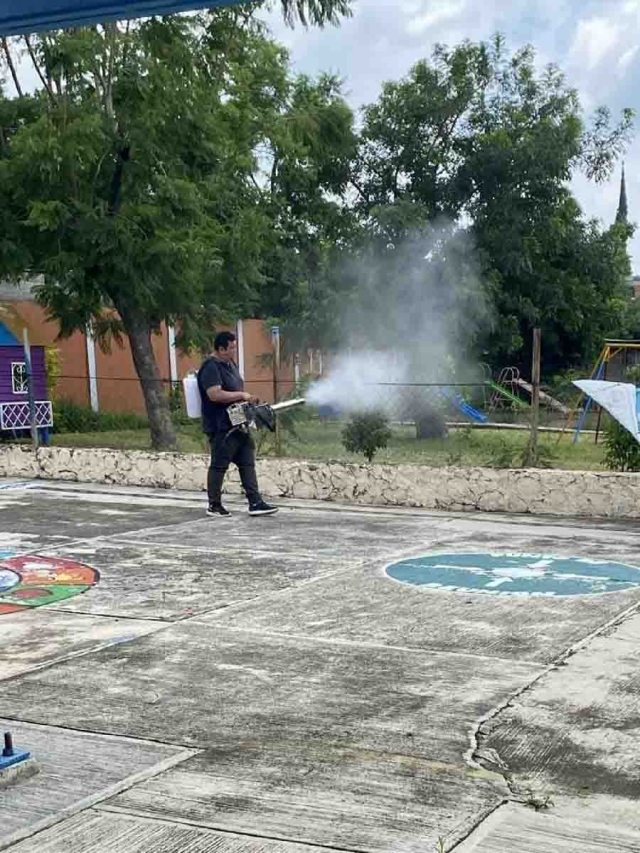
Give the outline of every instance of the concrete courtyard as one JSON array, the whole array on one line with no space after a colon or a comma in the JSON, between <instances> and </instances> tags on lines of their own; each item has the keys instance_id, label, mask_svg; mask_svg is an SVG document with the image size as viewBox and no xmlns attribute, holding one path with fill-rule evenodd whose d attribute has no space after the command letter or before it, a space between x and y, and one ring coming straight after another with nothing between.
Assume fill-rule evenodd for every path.
<instances>
[{"instance_id":1,"label":"concrete courtyard","mask_svg":"<svg viewBox=\"0 0 640 853\"><path fill-rule=\"evenodd\" d=\"M470 553L548 555L640 565L640 524L357 508L288 501L274 518L249 518L240 503L230 500L231 519L207 519L202 495L35 482L0 482L0 548L5 564L45 570L59 558L98 569L99 581L87 591L45 606L9 612L0 584L0 726L35 756L41 772L0 789L0 849L21 853L311 853L315 850L411 853L455 850L459 853L606 853L640 851L640 585L624 584L588 595L510 594L499 577L489 594L460 585L414 586L389 577L388 564L421 555Z\"/></svg>"}]
</instances>

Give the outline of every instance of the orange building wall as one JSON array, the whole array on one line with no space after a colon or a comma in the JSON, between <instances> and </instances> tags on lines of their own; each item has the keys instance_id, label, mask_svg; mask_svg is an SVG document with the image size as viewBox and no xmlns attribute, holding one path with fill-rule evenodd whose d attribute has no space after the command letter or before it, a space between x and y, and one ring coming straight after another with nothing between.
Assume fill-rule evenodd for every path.
<instances>
[{"instance_id":1,"label":"orange building wall","mask_svg":"<svg viewBox=\"0 0 640 853\"><path fill-rule=\"evenodd\" d=\"M58 324L47 319L44 309L32 300L15 301L15 308L32 331L35 343L55 347L59 353L61 375L53 396L59 398L67 398L84 405L90 405L87 352L85 335L79 332L65 340L57 340ZM135 370L128 340L125 335L122 348L113 342L109 353L104 353L96 343L95 350L99 408L103 411L134 412L145 414L144 400ZM273 402L273 378L271 362L262 358L272 355L271 337L262 320L252 319L243 321L244 359L244 373L247 390L265 402ZM168 333L163 326L162 334L153 337L153 346L162 379L168 389L170 381L170 367ZM282 399L294 390L294 365L292 358L281 365L278 378L278 398ZM190 370L197 370L203 360L197 350L188 355L176 351L176 362L179 382ZM308 357L304 354L300 363L302 375L308 371Z\"/></svg>"},{"instance_id":2,"label":"orange building wall","mask_svg":"<svg viewBox=\"0 0 640 853\"><path fill-rule=\"evenodd\" d=\"M262 320L251 319L243 321L244 343L245 383L246 389L264 402L274 402L273 385L273 373L272 362L267 360L264 356L272 357L273 350L271 338ZM295 386L292 360L286 360L281 365L278 375L277 395L279 399L283 399L293 391Z\"/></svg>"},{"instance_id":3,"label":"orange building wall","mask_svg":"<svg viewBox=\"0 0 640 853\"><path fill-rule=\"evenodd\" d=\"M15 302L15 308L30 328L35 331L36 342L45 346L51 346L58 350L61 370L61 375L53 394L54 398L63 398L71 399L80 404L88 405L90 401L88 383L88 369L85 337L82 333L76 332L68 339L56 340L59 329L57 322L49 320L44 309L33 301L24 300Z\"/></svg>"},{"instance_id":4,"label":"orange building wall","mask_svg":"<svg viewBox=\"0 0 640 853\"><path fill-rule=\"evenodd\" d=\"M128 338L124 335L122 348L113 341L110 353L104 353L96 344L96 372L98 379L98 397L100 410L116 412L134 412L145 415L144 399L134 365ZM163 385L168 389L170 381L168 338L167 330L163 327L161 334L152 336L152 343Z\"/></svg>"}]
</instances>

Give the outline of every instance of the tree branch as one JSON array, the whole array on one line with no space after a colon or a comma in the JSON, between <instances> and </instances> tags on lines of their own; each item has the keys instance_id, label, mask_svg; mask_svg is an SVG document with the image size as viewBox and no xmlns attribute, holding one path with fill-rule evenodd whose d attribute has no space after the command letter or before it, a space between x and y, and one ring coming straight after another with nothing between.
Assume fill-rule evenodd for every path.
<instances>
[{"instance_id":1,"label":"tree branch","mask_svg":"<svg viewBox=\"0 0 640 853\"><path fill-rule=\"evenodd\" d=\"M55 99L53 91L42 72L37 60L28 35L24 35L24 39L30 58L38 76L51 102L55 104Z\"/></svg>"},{"instance_id":2,"label":"tree branch","mask_svg":"<svg viewBox=\"0 0 640 853\"><path fill-rule=\"evenodd\" d=\"M10 71L14 86L19 97L23 97L23 91L21 87L17 73L10 51L8 41L6 37L2 37L1 41L7 64Z\"/></svg>"}]
</instances>

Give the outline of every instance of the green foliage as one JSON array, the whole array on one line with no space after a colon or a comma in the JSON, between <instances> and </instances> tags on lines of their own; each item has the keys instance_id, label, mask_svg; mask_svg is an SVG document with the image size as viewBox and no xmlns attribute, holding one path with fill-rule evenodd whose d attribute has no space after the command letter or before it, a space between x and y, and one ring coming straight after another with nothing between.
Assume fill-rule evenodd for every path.
<instances>
[{"instance_id":1,"label":"green foliage","mask_svg":"<svg viewBox=\"0 0 640 853\"><path fill-rule=\"evenodd\" d=\"M640 445L630 432L610 417L606 426L604 440L605 448L605 465L611 470L624 472L629 471L640 471Z\"/></svg>"},{"instance_id":2,"label":"green foliage","mask_svg":"<svg viewBox=\"0 0 640 853\"><path fill-rule=\"evenodd\" d=\"M521 459L522 450L516 445L507 441L503 437L499 437L497 441L491 444L488 449L488 454L486 459L486 463L489 467L500 468L509 468L518 467L517 460L518 455Z\"/></svg>"},{"instance_id":3,"label":"green foliage","mask_svg":"<svg viewBox=\"0 0 640 853\"><path fill-rule=\"evenodd\" d=\"M512 468L527 467L552 468L558 457L556 452L549 445L539 442L534 450L529 440L523 445L517 444L500 435L497 440L492 443L487 447L486 463L489 467L500 468Z\"/></svg>"},{"instance_id":4,"label":"green foliage","mask_svg":"<svg viewBox=\"0 0 640 853\"><path fill-rule=\"evenodd\" d=\"M585 122L576 91L569 87L558 67L539 70L531 47L510 54L500 36L489 42L436 48L431 58L418 62L402 80L385 83L376 102L365 107L357 152L351 172L352 193L347 202L351 217L342 212L340 237L325 242L305 269L297 265L278 280L288 295L281 298L293 324L317 345L334 346L345 339L336 322L354 294L363 290L362 267L381 265L395 253L403 255L407 244L425 234L428 225L443 216L459 224L465 216L480 260L485 291L494 310L491 323L482 330L471 329L462 339L495 368L513 363L528 375L531 361L531 329L542 328L542 368L545 375L592 361L604 336L632 336L640 333L640 307L629 298L627 242L633 230L623 222L606 229L584 217L570 189L570 180L579 170L595 182L608 178L631 136L634 113L625 109L617 123L606 108L597 109L591 122ZM459 279L477 287L477 281L466 269ZM388 286L379 275L378 292Z\"/></svg>"},{"instance_id":5,"label":"green foliage","mask_svg":"<svg viewBox=\"0 0 640 853\"><path fill-rule=\"evenodd\" d=\"M148 429L148 419L134 413L98 412L93 411L89 406L82 405L68 399L62 398L53 402L54 433L95 433L125 430L141 430Z\"/></svg>"},{"instance_id":6,"label":"green foliage","mask_svg":"<svg viewBox=\"0 0 640 853\"><path fill-rule=\"evenodd\" d=\"M389 428L387 419L384 415L374 412L356 414L342 431L342 443L346 450L353 453L362 453L370 464L377 451L387 447L392 434Z\"/></svg>"},{"instance_id":7,"label":"green foliage","mask_svg":"<svg viewBox=\"0 0 640 853\"><path fill-rule=\"evenodd\" d=\"M447 448L446 462L447 466L457 466L462 465L465 458L478 453L482 446L480 439L475 430L469 425L461 429L457 429L449 433Z\"/></svg>"},{"instance_id":8,"label":"green foliage","mask_svg":"<svg viewBox=\"0 0 640 853\"><path fill-rule=\"evenodd\" d=\"M251 10L234 8L86 27L31 37L31 52L43 88L32 98L0 99L0 274L41 273L44 279L36 294L66 336L91 324L98 335L128 334L136 367L142 385L155 447L175 445L166 396L161 393L151 338L163 322L180 326L179 345L207 345L216 324L237 316L250 316L259 306L267 244L273 243L274 213L260 173L262 150L271 144L286 155L278 160L291 201L298 189L285 164L314 160L318 170L301 168L310 196L332 166L332 151L323 147L318 127L332 125L333 117L324 122L321 88L305 79L291 80L286 51L271 40ZM281 5L287 21L316 24L333 23L349 11L349 0L287 0ZM335 104L336 122L351 120L347 107Z\"/></svg>"},{"instance_id":9,"label":"green foliage","mask_svg":"<svg viewBox=\"0 0 640 853\"><path fill-rule=\"evenodd\" d=\"M60 352L56 347L48 346L45 349L45 358L46 386L50 396L57 386L62 370L62 364L60 356Z\"/></svg>"},{"instance_id":10,"label":"green foliage","mask_svg":"<svg viewBox=\"0 0 640 853\"><path fill-rule=\"evenodd\" d=\"M552 468L558 455L547 445L541 444L539 441L534 448L530 441L525 447L521 454L520 459L522 467L543 468Z\"/></svg>"}]
</instances>

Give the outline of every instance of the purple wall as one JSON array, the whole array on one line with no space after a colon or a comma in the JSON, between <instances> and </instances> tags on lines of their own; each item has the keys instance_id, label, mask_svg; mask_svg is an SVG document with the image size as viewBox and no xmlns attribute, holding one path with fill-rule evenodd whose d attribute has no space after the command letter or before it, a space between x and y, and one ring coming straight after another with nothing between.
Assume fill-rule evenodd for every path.
<instances>
[{"instance_id":1,"label":"purple wall","mask_svg":"<svg viewBox=\"0 0 640 853\"><path fill-rule=\"evenodd\" d=\"M0 403L8 402L27 401L29 396L25 394L14 395L12 389L12 362L25 362L23 347L5 346L0 346ZM34 375L35 400L48 400L46 383L45 350L42 346L31 346L32 367Z\"/></svg>"}]
</instances>

